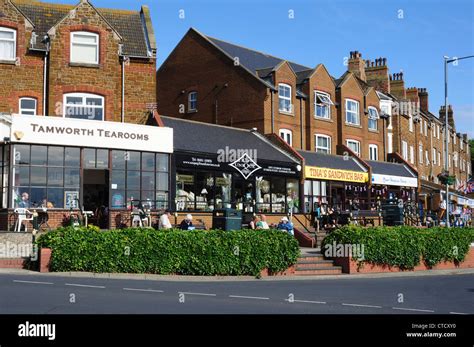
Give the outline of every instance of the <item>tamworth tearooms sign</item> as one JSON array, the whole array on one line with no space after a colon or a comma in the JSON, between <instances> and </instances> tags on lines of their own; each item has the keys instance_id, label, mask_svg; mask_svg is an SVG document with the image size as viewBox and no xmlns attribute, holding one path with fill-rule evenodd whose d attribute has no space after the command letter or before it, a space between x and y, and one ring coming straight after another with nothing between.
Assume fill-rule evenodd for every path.
<instances>
[{"instance_id":1,"label":"tamworth tearooms sign","mask_svg":"<svg viewBox=\"0 0 474 347\"><path fill-rule=\"evenodd\" d=\"M10 138L13 143L26 143L50 145L73 146L136 150L169 153L173 153L173 129L169 128L140 125L125 123L72 119L57 117L53 117L13 115L12 120Z\"/></svg>"},{"instance_id":2,"label":"tamworth tearooms sign","mask_svg":"<svg viewBox=\"0 0 474 347\"><path fill-rule=\"evenodd\" d=\"M335 169L317 167L307 166L305 168L305 175L306 179L328 180L335 181L355 182L360 183L366 183L368 180L368 173L352 171Z\"/></svg>"}]
</instances>

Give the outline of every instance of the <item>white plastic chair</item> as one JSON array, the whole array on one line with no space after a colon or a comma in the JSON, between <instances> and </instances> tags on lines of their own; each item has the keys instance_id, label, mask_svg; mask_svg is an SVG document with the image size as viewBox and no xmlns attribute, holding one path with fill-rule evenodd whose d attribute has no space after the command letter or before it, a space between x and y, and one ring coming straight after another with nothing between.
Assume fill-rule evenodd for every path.
<instances>
[{"instance_id":1,"label":"white plastic chair","mask_svg":"<svg viewBox=\"0 0 474 347\"><path fill-rule=\"evenodd\" d=\"M17 219L15 223L15 232L21 232L21 227L25 221L33 221L33 214L28 209L24 208L18 208L13 211L17 214ZM26 222L25 227L25 232L27 232L27 223Z\"/></svg>"}]
</instances>

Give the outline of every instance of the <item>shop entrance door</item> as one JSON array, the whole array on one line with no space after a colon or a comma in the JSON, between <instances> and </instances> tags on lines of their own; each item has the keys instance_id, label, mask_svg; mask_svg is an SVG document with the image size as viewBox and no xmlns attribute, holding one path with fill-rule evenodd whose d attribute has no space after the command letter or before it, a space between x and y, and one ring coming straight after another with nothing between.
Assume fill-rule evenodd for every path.
<instances>
[{"instance_id":1,"label":"shop entrance door","mask_svg":"<svg viewBox=\"0 0 474 347\"><path fill-rule=\"evenodd\" d=\"M98 170L88 169L83 171L83 203L85 211L91 211L94 213L94 217L89 220L91 224L98 226L102 229L108 229L109 193L109 170Z\"/></svg>"}]
</instances>

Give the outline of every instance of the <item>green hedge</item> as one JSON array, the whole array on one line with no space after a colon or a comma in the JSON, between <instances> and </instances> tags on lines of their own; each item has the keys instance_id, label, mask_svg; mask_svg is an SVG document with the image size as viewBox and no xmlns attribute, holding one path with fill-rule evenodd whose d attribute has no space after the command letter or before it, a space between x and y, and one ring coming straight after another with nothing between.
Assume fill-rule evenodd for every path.
<instances>
[{"instance_id":1,"label":"green hedge","mask_svg":"<svg viewBox=\"0 0 474 347\"><path fill-rule=\"evenodd\" d=\"M326 245L340 244L363 245L364 249L363 260L358 260L359 267L366 263L371 263L383 265L397 266L402 269L412 269L423 261L427 266L431 267L443 261L462 262L470 248L470 244L474 241L474 228L439 228L423 229L405 226L397 227L377 227L367 228L348 226L334 231L323 240L322 247L322 252L330 248Z\"/></svg>"},{"instance_id":2,"label":"green hedge","mask_svg":"<svg viewBox=\"0 0 474 347\"><path fill-rule=\"evenodd\" d=\"M183 231L179 230L163 231L134 228L120 230L100 231L95 227L76 229L70 228L61 228L39 237L37 243L40 248L52 248L51 271L81 271L101 273L140 273L194 275L248 275L259 276L261 270L266 268L273 272L283 271L296 262L299 255L298 241L286 232L275 230L246 230L227 232L218 230L208 231Z\"/></svg>"}]
</instances>

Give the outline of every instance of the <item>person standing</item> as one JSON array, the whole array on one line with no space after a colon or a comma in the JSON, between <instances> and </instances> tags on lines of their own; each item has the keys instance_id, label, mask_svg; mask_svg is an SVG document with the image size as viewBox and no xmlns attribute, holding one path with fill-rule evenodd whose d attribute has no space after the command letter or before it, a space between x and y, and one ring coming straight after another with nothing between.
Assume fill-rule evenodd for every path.
<instances>
[{"instance_id":1,"label":"person standing","mask_svg":"<svg viewBox=\"0 0 474 347\"><path fill-rule=\"evenodd\" d=\"M172 225L170 221L171 213L171 211L167 209L160 217L159 222L159 229L161 230L165 230L172 229Z\"/></svg>"}]
</instances>

